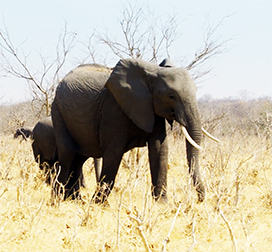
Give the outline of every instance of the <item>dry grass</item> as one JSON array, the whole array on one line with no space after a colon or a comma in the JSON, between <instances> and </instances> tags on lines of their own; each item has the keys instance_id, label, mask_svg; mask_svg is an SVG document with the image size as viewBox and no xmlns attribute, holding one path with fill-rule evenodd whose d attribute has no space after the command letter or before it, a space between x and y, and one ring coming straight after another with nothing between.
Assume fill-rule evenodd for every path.
<instances>
[{"instance_id":1,"label":"dry grass","mask_svg":"<svg viewBox=\"0 0 272 252\"><path fill-rule=\"evenodd\" d=\"M253 137L242 138L234 135L231 139L224 139L220 145L208 140L204 140L204 148L201 161L203 178L207 191L205 203L196 203L195 191L191 184L185 164L185 156L184 143L171 136L168 183L169 204L163 204L155 203L152 199L150 191L150 179L146 148L141 148L138 153L126 154L119 171L114 189L109 198L110 206L105 207L89 204L92 195L95 189L95 178L90 160L84 167L87 188L82 189L83 202L66 201L51 205L51 188L45 184L43 176L33 158L30 141L21 143L10 136L2 136L0 146L0 251L206 251L272 251L272 149L271 142Z\"/></svg>"}]
</instances>

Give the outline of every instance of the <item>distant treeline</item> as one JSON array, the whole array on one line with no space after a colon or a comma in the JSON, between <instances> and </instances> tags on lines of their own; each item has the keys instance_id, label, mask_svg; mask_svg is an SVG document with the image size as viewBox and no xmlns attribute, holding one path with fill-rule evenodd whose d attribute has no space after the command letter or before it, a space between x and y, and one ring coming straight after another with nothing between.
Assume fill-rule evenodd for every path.
<instances>
[{"instance_id":1,"label":"distant treeline","mask_svg":"<svg viewBox=\"0 0 272 252\"><path fill-rule=\"evenodd\" d=\"M256 99L240 100L242 99L211 99L207 97L199 100L199 107L201 114L203 124L205 128L211 132L215 132L217 136L232 136L237 133L243 135L255 135L261 137L272 138L272 98L268 97Z\"/></svg>"},{"instance_id":2,"label":"distant treeline","mask_svg":"<svg viewBox=\"0 0 272 252\"><path fill-rule=\"evenodd\" d=\"M234 134L238 134L246 136L249 135L253 135L272 139L272 98L268 97L255 99L234 99L230 98L226 99L213 99L209 96L199 99L199 105L203 126L211 133L217 136L233 136ZM35 102L25 102L13 105L0 105L0 134L13 134L17 128L25 126L31 127L35 125L38 120L45 116L45 112L39 103ZM173 131L179 134L179 127L174 126Z\"/></svg>"}]
</instances>

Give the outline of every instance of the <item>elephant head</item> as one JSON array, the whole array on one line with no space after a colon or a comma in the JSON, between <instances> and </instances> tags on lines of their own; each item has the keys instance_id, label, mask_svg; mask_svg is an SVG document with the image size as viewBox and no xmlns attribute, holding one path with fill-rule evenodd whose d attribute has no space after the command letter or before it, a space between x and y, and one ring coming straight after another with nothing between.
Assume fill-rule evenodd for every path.
<instances>
[{"instance_id":1,"label":"elephant head","mask_svg":"<svg viewBox=\"0 0 272 252\"><path fill-rule=\"evenodd\" d=\"M32 139L33 135L32 129L30 128L23 127L18 129L17 129L14 135L14 138L19 138L17 137L22 136L25 141L27 141L27 137L28 138Z\"/></svg>"},{"instance_id":2,"label":"elephant head","mask_svg":"<svg viewBox=\"0 0 272 252\"><path fill-rule=\"evenodd\" d=\"M152 132L156 115L165 118L170 124L174 120L178 122L187 136L187 156L189 167L189 171L192 176L194 184L198 193L199 200L202 201L205 195L205 190L200 177L199 168L199 152L202 134L202 129L198 107L196 97L196 87L188 72L184 69L173 67L170 62L169 67L162 67L140 60L131 59L127 60L120 60L113 70L105 86L111 91L117 102L126 115L140 128L147 132Z\"/></svg>"}]
</instances>

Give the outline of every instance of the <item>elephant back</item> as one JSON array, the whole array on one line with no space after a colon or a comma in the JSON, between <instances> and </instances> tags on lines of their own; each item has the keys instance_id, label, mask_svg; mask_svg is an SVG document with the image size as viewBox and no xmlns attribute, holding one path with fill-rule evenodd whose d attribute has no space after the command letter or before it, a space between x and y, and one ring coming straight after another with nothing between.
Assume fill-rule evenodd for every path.
<instances>
[{"instance_id":1,"label":"elephant back","mask_svg":"<svg viewBox=\"0 0 272 252\"><path fill-rule=\"evenodd\" d=\"M106 82L109 77L112 70L109 68L102 65L96 64L85 64L79 66L71 71L66 75L62 81L63 82L65 82L72 87L73 86L78 86L80 87L86 85L95 90L100 87L104 87L104 86Z\"/></svg>"},{"instance_id":2,"label":"elephant back","mask_svg":"<svg viewBox=\"0 0 272 252\"><path fill-rule=\"evenodd\" d=\"M59 84L56 91L56 95L55 99L60 101L64 105L67 101L71 107L71 101L77 101L78 104L85 103L93 100L94 96L95 96L104 88L105 84L109 77L111 72L111 69L101 65L95 64L84 64L86 65L81 65L69 72L63 79Z\"/></svg>"}]
</instances>

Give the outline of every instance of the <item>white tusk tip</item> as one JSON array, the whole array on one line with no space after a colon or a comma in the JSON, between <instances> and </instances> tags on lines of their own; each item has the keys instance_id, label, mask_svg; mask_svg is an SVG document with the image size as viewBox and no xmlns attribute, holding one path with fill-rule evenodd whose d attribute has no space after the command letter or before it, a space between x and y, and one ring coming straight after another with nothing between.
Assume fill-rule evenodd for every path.
<instances>
[{"instance_id":1,"label":"white tusk tip","mask_svg":"<svg viewBox=\"0 0 272 252\"><path fill-rule=\"evenodd\" d=\"M221 142L221 141L213 136L207 131L202 127L202 131L206 136L219 143Z\"/></svg>"}]
</instances>

